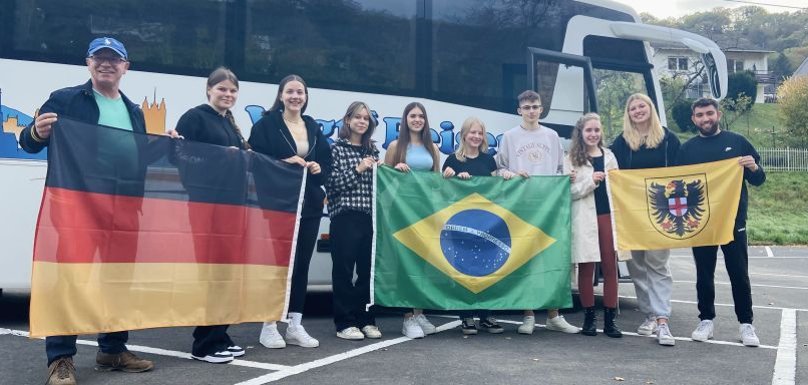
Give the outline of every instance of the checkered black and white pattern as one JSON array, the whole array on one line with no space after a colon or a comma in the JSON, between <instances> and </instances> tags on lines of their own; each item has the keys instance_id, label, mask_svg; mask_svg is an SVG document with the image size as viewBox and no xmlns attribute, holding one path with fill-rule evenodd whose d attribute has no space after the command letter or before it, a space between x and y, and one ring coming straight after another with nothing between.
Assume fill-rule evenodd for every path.
<instances>
[{"instance_id":1,"label":"checkered black and white pattern","mask_svg":"<svg viewBox=\"0 0 808 385\"><path fill-rule=\"evenodd\" d=\"M328 211L331 218L344 211L355 211L372 214L373 184L373 169L361 173L356 171L356 167L364 157L371 156L378 162L379 152L374 145L372 151L352 145L345 139L339 139L332 147L332 168L326 184L326 188L328 196Z\"/></svg>"}]
</instances>

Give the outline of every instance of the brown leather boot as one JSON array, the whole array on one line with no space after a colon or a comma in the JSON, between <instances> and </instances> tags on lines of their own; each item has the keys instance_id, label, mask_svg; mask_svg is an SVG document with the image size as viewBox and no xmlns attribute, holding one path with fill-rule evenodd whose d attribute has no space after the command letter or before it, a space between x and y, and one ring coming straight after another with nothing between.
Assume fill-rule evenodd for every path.
<instances>
[{"instance_id":1,"label":"brown leather boot","mask_svg":"<svg viewBox=\"0 0 808 385\"><path fill-rule=\"evenodd\" d=\"M152 369L154 366L153 362L148 360L142 359L128 351L116 354L110 354L99 351L97 354L96 359L97 365L96 370L103 371L114 371L116 370L131 373L145 372Z\"/></svg>"},{"instance_id":2,"label":"brown leather boot","mask_svg":"<svg viewBox=\"0 0 808 385\"><path fill-rule=\"evenodd\" d=\"M49 370L48 379L45 385L76 385L75 368L73 362L72 357L63 357L57 359L50 364L48 368Z\"/></svg>"}]
</instances>

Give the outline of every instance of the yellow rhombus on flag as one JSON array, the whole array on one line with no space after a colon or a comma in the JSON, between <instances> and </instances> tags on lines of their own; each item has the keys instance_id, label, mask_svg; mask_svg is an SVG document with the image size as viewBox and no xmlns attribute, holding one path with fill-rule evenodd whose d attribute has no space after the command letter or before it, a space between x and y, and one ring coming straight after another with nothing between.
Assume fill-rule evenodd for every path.
<instances>
[{"instance_id":1,"label":"yellow rhombus on flag","mask_svg":"<svg viewBox=\"0 0 808 385\"><path fill-rule=\"evenodd\" d=\"M609 172L607 185L612 211L614 238L617 250L653 250L727 244L733 240L733 228L738 207L743 179L743 168L738 162L738 157L721 161L676 167L629 170L613 170Z\"/></svg>"}]
</instances>

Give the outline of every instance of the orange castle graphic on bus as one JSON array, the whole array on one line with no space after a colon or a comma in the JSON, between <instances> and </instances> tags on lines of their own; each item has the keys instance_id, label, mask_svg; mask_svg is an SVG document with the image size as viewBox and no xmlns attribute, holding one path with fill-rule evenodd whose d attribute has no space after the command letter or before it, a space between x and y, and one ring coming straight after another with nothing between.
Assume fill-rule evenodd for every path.
<instances>
[{"instance_id":1,"label":"orange castle graphic on bus","mask_svg":"<svg viewBox=\"0 0 808 385\"><path fill-rule=\"evenodd\" d=\"M141 107L143 112L146 125L147 132L151 134L165 134L166 130L166 103L164 98L162 98L159 106L156 101L156 92L151 104L148 103L148 97L144 97Z\"/></svg>"},{"instance_id":2,"label":"orange castle graphic on bus","mask_svg":"<svg viewBox=\"0 0 808 385\"><path fill-rule=\"evenodd\" d=\"M2 121L2 128L0 131L0 158L39 159L45 159L47 152L46 150L36 154L30 154L22 150L19 146L19 136L23 129L33 121L34 117L38 115L38 109L31 115L26 114L16 109L10 107L6 105L0 104L0 121ZM157 101L156 90L154 96L150 104L147 95L143 100L140 106L143 112L146 125L146 129L148 133L153 134L164 135L166 131L166 101L163 97L158 105Z\"/></svg>"}]
</instances>

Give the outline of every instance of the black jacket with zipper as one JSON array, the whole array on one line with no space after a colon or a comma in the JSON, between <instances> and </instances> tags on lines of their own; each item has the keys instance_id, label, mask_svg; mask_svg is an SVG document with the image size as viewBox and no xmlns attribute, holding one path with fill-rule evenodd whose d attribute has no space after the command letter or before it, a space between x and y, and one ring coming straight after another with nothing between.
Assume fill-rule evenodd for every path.
<instances>
[{"instance_id":1,"label":"black jacket with zipper","mask_svg":"<svg viewBox=\"0 0 808 385\"><path fill-rule=\"evenodd\" d=\"M330 146L319 125L314 119L304 114L303 118L307 132L309 151L304 158L307 161L317 162L320 166L321 172L315 175L309 173L306 182L302 212L302 217L321 217L323 213L325 193L322 187L330 171L331 161ZM297 147L293 136L284 121L281 110L267 111L267 113L253 125L248 142L254 151L264 154L277 159L285 159L297 155Z\"/></svg>"}]
</instances>

